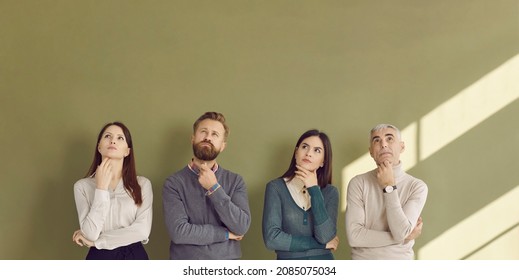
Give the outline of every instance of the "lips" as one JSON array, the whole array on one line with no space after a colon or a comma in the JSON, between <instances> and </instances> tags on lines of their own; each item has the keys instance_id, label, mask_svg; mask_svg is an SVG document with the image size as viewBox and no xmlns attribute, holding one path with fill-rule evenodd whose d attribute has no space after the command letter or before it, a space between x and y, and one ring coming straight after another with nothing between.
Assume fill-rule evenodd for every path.
<instances>
[{"instance_id":1,"label":"lips","mask_svg":"<svg viewBox=\"0 0 519 280\"><path fill-rule=\"evenodd\" d=\"M306 163L311 163L311 161L307 159L303 159L302 161Z\"/></svg>"},{"instance_id":2,"label":"lips","mask_svg":"<svg viewBox=\"0 0 519 280\"><path fill-rule=\"evenodd\" d=\"M197 145L200 147L205 147L214 148L214 145L212 143L208 142L201 142Z\"/></svg>"}]
</instances>

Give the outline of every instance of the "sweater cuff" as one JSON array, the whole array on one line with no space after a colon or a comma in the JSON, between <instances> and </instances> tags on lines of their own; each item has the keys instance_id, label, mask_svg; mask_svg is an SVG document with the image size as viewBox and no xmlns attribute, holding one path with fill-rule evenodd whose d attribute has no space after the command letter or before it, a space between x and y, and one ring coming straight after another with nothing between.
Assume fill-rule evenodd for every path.
<instances>
[{"instance_id":1,"label":"sweater cuff","mask_svg":"<svg viewBox=\"0 0 519 280\"><path fill-rule=\"evenodd\" d=\"M324 223L328 218L328 214L324 205L325 204L323 194L322 196L321 188L318 186L313 186L307 189L311 197L312 208L312 212L315 222L316 225L320 225Z\"/></svg>"},{"instance_id":2,"label":"sweater cuff","mask_svg":"<svg viewBox=\"0 0 519 280\"><path fill-rule=\"evenodd\" d=\"M212 194L218 189L221 187L217 182L216 184L214 184L210 189L209 188L205 194L206 196L210 196Z\"/></svg>"},{"instance_id":3,"label":"sweater cuff","mask_svg":"<svg viewBox=\"0 0 519 280\"><path fill-rule=\"evenodd\" d=\"M93 242L94 243L94 247L98 249L105 249L106 247L106 241L103 241L100 237L99 239Z\"/></svg>"}]
</instances>

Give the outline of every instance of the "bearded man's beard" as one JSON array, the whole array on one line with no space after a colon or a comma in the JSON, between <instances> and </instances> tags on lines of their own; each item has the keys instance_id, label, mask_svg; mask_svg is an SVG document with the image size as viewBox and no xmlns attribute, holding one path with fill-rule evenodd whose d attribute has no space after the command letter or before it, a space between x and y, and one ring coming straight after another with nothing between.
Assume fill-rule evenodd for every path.
<instances>
[{"instance_id":1,"label":"bearded man's beard","mask_svg":"<svg viewBox=\"0 0 519 280\"><path fill-rule=\"evenodd\" d=\"M194 156L199 159L205 161L211 161L217 158L219 151L217 151L213 144L209 142L203 141L200 142L196 144L193 144L193 148ZM204 145L202 144L208 144L211 146Z\"/></svg>"}]
</instances>

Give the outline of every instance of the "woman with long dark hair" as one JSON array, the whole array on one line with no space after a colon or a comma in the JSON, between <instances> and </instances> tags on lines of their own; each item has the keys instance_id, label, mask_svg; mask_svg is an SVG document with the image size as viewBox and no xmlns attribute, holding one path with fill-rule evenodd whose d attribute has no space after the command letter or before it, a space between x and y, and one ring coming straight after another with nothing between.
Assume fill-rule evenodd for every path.
<instances>
[{"instance_id":1,"label":"woman with long dark hair","mask_svg":"<svg viewBox=\"0 0 519 280\"><path fill-rule=\"evenodd\" d=\"M334 259L332 252L337 249L339 241L337 235L336 227L338 208L338 189L332 185L332 152L330 140L326 134L314 129L305 132L298 140L288 169L282 176L271 181L267 184L265 193L262 225L263 237L266 247L271 250L275 250L278 259Z\"/></svg>"},{"instance_id":2,"label":"woman with long dark hair","mask_svg":"<svg viewBox=\"0 0 519 280\"><path fill-rule=\"evenodd\" d=\"M149 259L143 244L148 243L152 222L152 208L153 196L151 182L146 178L136 174L134 151L131 135L127 127L122 122L113 122L105 125L99 133L92 163L86 177L79 180L74 184L74 195L79 219L80 229L73 233L73 241L82 246L90 247L86 259Z\"/></svg>"}]
</instances>

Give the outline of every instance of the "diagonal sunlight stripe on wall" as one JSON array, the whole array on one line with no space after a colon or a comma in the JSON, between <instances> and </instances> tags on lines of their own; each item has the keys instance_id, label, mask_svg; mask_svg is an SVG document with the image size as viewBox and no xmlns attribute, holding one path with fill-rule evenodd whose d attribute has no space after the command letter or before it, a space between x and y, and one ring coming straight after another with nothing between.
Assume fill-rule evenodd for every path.
<instances>
[{"instance_id":1,"label":"diagonal sunlight stripe on wall","mask_svg":"<svg viewBox=\"0 0 519 280\"><path fill-rule=\"evenodd\" d=\"M426 159L480 123L519 98L519 55L516 55L450 99L443 103L421 118L419 122L419 134L415 134L417 127L416 121L402 130L402 138L406 144L406 150L401 156L404 171L414 167L418 162ZM342 170L342 183L341 210L345 212L346 206L347 184L356 175L370 170L375 167L370 155L366 153L358 159L347 165ZM369 144L366 139L366 149Z\"/></svg>"},{"instance_id":2,"label":"diagonal sunlight stripe on wall","mask_svg":"<svg viewBox=\"0 0 519 280\"><path fill-rule=\"evenodd\" d=\"M519 250L516 249L519 248L519 225L514 227L501 236L491 241L491 244L489 244L468 257L467 260L519 260Z\"/></svg>"},{"instance_id":3,"label":"diagonal sunlight stripe on wall","mask_svg":"<svg viewBox=\"0 0 519 280\"><path fill-rule=\"evenodd\" d=\"M417 130L415 122L402 130L402 137L406 144L406 151L401 155L405 170L412 168L417 163L416 158L422 161L454 140L519 97L519 80L514 78L519 76L519 55L516 55L500 66L430 112L421 119L419 135L404 132ZM369 152L342 168L342 185L341 210L345 212L346 204L347 185L354 176L374 168ZM450 126L444 132L443 125ZM417 154L418 142L420 155ZM413 146L415 154L411 154Z\"/></svg>"},{"instance_id":4,"label":"diagonal sunlight stripe on wall","mask_svg":"<svg viewBox=\"0 0 519 280\"><path fill-rule=\"evenodd\" d=\"M478 250L482 245L487 243L492 240L497 236L515 226L519 223L519 215L507 215L510 213L519 213L519 185L511 190L451 228L421 248L418 252L419 259L434 259L449 260L462 259ZM482 226L488 221L492 221L490 226Z\"/></svg>"},{"instance_id":5,"label":"diagonal sunlight stripe on wall","mask_svg":"<svg viewBox=\"0 0 519 280\"><path fill-rule=\"evenodd\" d=\"M480 123L508 105L519 97L519 54L502 65L433 110L422 118L420 122L420 133L419 137L420 145L420 160L424 160Z\"/></svg>"},{"instance_id":6,"label":"diagonal sunlight stripe on wall","mask_svg":"<svg viewBox=\"0 0 519 280\"><path fill-rule=\"evenodd\" d=\"M514 101L519 98L519 54L512 58L424 116L419 122L419 134L416 134L416 121L402 131L415 131L402 136L406 144L407 153L413 153L415 158L406 159L402 157L405 171L409 169L419 162L424 160ZM516 251L516 247L510 248L511 244L519 244L519 238L512 233L518 232L519 219L510 218L508 213L517 213L519 209L519 185L512 190L435 238L420 249L417 255L418 259L487 259L493 255L503 259L503 247L508 249L505 255L512 259L518 255L510 252ZM371 170L374 166L368 153L342 169L342 211L346 209L346 196L348 183L354 175ZM492 221L492 227L480 227L486 221ZM412 145L420 148L412 151L408 148ZM407 159L411 163L405 166Z\"/></svg>"}]
</instances>

